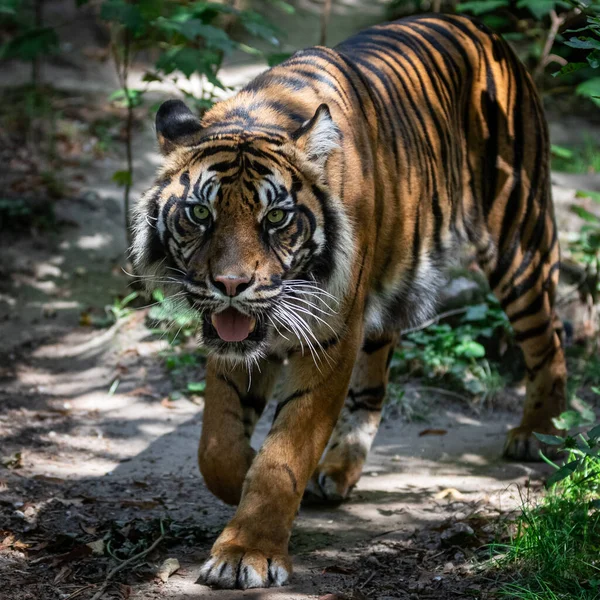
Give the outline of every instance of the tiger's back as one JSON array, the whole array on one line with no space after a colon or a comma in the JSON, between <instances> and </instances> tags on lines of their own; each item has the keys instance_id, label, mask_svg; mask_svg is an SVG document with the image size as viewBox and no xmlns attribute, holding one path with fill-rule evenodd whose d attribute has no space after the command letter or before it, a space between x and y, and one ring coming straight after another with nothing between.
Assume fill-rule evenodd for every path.
<instances>
[{"instance_id":1,"label":"tiger's back","mask_svg":"<svg viewBox=\"0 0 600 600\"><path fill-rule=\"evenodd\" d=\"M370 299L366 322L373 328L420 323L435 307L436 290L444 281L442 270L460 243L471 242L477 247L481 261L491 274L493 288L511 273L511 263L521 260L514 242L524 235L528 246L532 231L519 231L543 212L548 235L554 238L554 226L549 194L549 141L540 100L529 76L505 41L482 25L464 16L424 15L374 27L357 34L333 49L318 47L299 52L279 66L258 77L239 95L215 108L206 118L206 125L230 121L235 107L247 110L239 126L260 128L266 109L277 98L274 110L283 130L308 120L312 114L305 107L326 103L342 135L343 152L330 160L330 186L360 227L353 233L360 247L371 247ZM512 246L502 248L501 240L511 240ZM534 239L530 242L548 244L548 240ZM377 244L366 243L376 234Z\"/></svg>"}]
</instances>

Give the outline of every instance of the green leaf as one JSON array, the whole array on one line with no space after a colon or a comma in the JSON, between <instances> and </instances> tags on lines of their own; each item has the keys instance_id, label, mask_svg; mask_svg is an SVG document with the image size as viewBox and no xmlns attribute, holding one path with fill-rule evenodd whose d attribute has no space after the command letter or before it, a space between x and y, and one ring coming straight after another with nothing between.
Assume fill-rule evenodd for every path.
<instances>
[{"instance_id":1,"label":"green leaf","mask_svg":"<svg viewBox=\"0 0 600 600\"><path fill-rule=\"evenodd\" d=\"M546 434L542 434L534 432L534 434L538 440L548 445L557 446L564 445L565 439L561 437L553 435Z\"/></svg>"},{"instance_id":2,"label":"green leaf","mask_svg":"<svg viewBox=\"0 0 600 600\"><path fill-rule=\"evenodd\" d=\"M181 21L176 19L167 19L161 17L156 21L156 25L160 28L166 31L178 33L190 41L194 41L201 37L205 42L207 47L223 51L225 53L229 53L236 48L236 44L227 34L224 30L204 23L202 20L193 18Z\"/></svg>"},{"instance_id":3,"label":"green leaf","mask_svg":"<svg viewBox=\"0 0 600 600\"><path fill-rule=\"evenodd\" d=\"M577 190L575 197L580 198L589 198L596 202L600 203L600 192L593 191L587 190Z\"/></svg>"},{"instance_id":4,"label":"green leaf","mask_svg":"<svg viewBox=\"0 0 600 600\"><path fill-rule=\"evenodd\" d=\"M600 424L592 428L588 433L588 437L591 439L595 439L600 438Z\"/></svg>"},{"instance_id":5,"label":"green leaf","mask_svg":"<svg viewBox=\"0 0 600 600\"><path fill-rule=\"evenodd\" d=\"M118 103L120 106L125 107L129 106L136 107L142 104L144 90L128 89L127 91L123 89L118 89L111 93L108 99L109 101Z\"/></svg>"},{"instance_id":6,"label":"green leaf","mask_svg":"<svg viewBox=\"0 0 600 600\"><path fill-rule=\"evenodd\" d=\"M587 222L595 224L600 224L600 217L578 205L572 205L570 208L571 212L576 213L579 217Z\"/></svg>"},{"instance_id":7,"label":"green leaf","mask_svg":"<svg viewBox=\"0 0 600 600\"><path fill-rule=\"evenodd\" d=\"M218 63L219 59L219 55L212 51L179 46L170 48L161 55L156 63L156 68L168 75L177 70L181 71L188 79L194 73L200 73L206 75L210 72L213 77L212 71L212 67Z\"/></svg>"},{"instance_id":8,"label":"green leaf","mask_svg":"<svg viewBox=\"0 0 600 600\"><path fill-rule=\"evenodd\" d=\"M488 305L484 303L481 304L469 306L462 320L465 321L480 321L485 320L488 312Z\"/></svg>"},{"instance_id":9,"label":"green leaf","mask_svg":"<svg viewBox=\"0 0 600 600\"><path fill-rule=\"evenodd\" d=\"M568 40L564 41L564 45L578 49L600 49L600 41L588 36L581 36L579 37L572 37Z\"/></svg>"},{"instance_id":10,"label":"green leaf","mask_svg":"<svg viewBox=\"0 0 600 600\"><path fill-rule=\"evenodd\" d=\"M295 14L296 10L294 6L283 0L270 0L270 2L276 6L278 8L287 14Z\"/></svg>"},{"instance_id":11,"label":"green leaf","mask_svg":"<svg viewBox=\"0 0 600 600\"><path fill-rule=\"evenodd\" d=\"M555 156L559 158L569 159L573 158L574 152L567 148L553 144L551 144L551 153Z\"/></svg>"},{"instance_id":12,"label":"green leaf","mask_svg":"<svg viewBox=\"0 0 600 600\"><path fill-rule=\"evenodd\" d=\"M530 12L539 22L543 19L554 9L557 7L562 7L569 8L569 3L552 0L521 0L516 4L517 8L524 8L530 11Z\"/></svg>"},{"instance_id":13,"label":"green leaf","mask_svg":"<svg viewBox=\"0 0 600 600\"><path fill-rule=\"evenodd\" d=\"M565 65L558 71L553 73L552 76L555 77L569 74L580 70L589 66L589 63L579 62L574 63L569 63Z\"/></svg>"},{"instance_id":14,"label":"green leaf","mask_svg":"<svg viewBox=\"0 0 600 600\"><path fill-rule=\"evenodd\" d=\"M130 171L126 170L122 170L114 172L111 179L120 186L132 186L132 175Z\"/></svg>"},{"instance_id":15,"label":"green leaf","mask_svg":"<svg viewBox=\"0 0 600 600\"><path fill-rule=\"evenodd\" d=\"M577 468L580 462L579 460L576 460L561 467L554 473L549 477L546 483L546 487L549 488L553 485L566 478L573 474Z\"/></svg>"},{"instance_id":16,"label":"green leaf","mask_svg":"<svg viewBox=\"0 0 600 600\"><path fill-rule=\"evenodd\" d=\"M554 425L560 430L569 430L581 424L582 420L580 413L574 410L569 410L564 412L558 417L552 419Z\"/></svg>"},{"instance_id":17,"label":"green leaf","mask_svg":"<svg viewBox=\"0 0 600 600\"><path fill-rule=\"evenodd\" d=\"M458 356L463 356L469 358L483 358L485 355L485 348L479 343L475 341L470 339L465 339L456 347L455 351Z\"/></svg>"},{"instance_id":18,"label":"green leaf","mask_svg":"<svg viewBox=\"0 0 600 600\"><path fill-rule=\"evenodd\" d=\"M243 27L252 35L262 39L275 46L279 45L279 41L277 37L280 33L279 30L260 14L253 11L242 11L239 16L240 21Z\"/></svg>"},{"instance_id":19,"label":"green leaf","mask_svg":"<svg viewBox=\"0 0 600 600\"><path fill-rule=\"evenodd\" d=\"M206 384L205 380L200 382L189 382L187 385L187 389L189 392L196 393L201 393L205 392Z\"/></svg>"},{"instance_id":20,"label":"green leaf","mask_svg":"<svg viewBox=\"0 0 600 600\"><path fill-rule=\"evenodd\" d=\"M101 19L118 23L131 31L135 35L141 35L145 29L145 22L139 6L134 3L129 3L122 0L104 0L101 6L100 13Z\"/></svg>"},{"instance_id":21,"label":"green leaf","mask_svg":"<svg viewBox=\"0 0 600 600\"><path fill-rule=\"evenodd\" d=\"M586 59L588 62L590 67L594 69L596 69L600 68L600 49L596 49L587 55Z\"/></svg>"},{"instance_id":22,"label":"green leaf","mask_svg":"<svg viewBox=\"0 0 600 600\"><path fill-rule=\"evenodd\" d=\"M473 0L463 3L459 3L456 7L457 12L461 13L464 12L469 12L474 15L479 15L496 10L499 8L509 6L509 0Z\"/></svg>"},{"instance_id":23,"label":"green leaf","mask_svg":"<svg viewBox=\"0 0 600 600\"><path fill-rule=\"evenodd\" d=\"M595 77L583 82L577 86L576 90L576 94L587 97L593 101L596 105L600 107L600 77Z\"/></svg>"}]
</instances>

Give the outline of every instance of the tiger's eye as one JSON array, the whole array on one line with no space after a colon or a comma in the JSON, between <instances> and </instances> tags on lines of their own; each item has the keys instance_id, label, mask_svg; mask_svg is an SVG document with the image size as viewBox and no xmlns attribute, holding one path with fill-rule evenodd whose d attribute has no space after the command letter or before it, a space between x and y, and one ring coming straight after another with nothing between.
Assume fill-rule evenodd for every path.
<instances>
[{"instance_id":1,"label":"tiger's eye","mask_svg":"<svg viewBox=\"0 0 600 600\"><path fill-rule=\"evenodd\" d=\"M267 214L267 218L270 223L275 224L279 223L284 219L285 213L283 210L279 209L273 209Z\"/></svg>"},{"instance_id":2,"label":"tiger's eye","mask_svg":"<svg viewBox=\"0 0 600 600\"><path fill-rule=\"evenodd\" d=\"M196 219L202 221L208 219L210 215L210 211L206 206L202 205L194 205L192 212Z\"/></svg>"}]
</instances>

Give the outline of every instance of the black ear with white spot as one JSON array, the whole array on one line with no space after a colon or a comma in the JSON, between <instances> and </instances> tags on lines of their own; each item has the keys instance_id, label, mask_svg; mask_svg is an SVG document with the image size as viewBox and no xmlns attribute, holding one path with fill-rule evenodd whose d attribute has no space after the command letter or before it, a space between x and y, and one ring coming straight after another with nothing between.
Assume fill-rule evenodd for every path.
<instances>
[{"instance_id":1,"label":"black ear with white spot","mask_svg":"<svg viewBox=\"0 0 600 600\"><path fill-rule=\"evenodd\" d=\"M292 138L300 149L306 154L311 161L323 166L332 152L340 147L340 132L337 126L332 119L328 106L322 103L317 109L313 117L292 134Z\"/></svg>"},{"instance_id":2,"label":"black ear with white spot","mask_svg":"<svg viewBox=\"0 0 600 600\"><path fill-rule=\"evenodd\" d=\"M189 146L193 144L202 128L199 120L186 105L183 101L175 99L164 102L160 107L156 115L156 132L161 152L166 155L173 151L177 146Z\"/></svg>"}]
</instances>

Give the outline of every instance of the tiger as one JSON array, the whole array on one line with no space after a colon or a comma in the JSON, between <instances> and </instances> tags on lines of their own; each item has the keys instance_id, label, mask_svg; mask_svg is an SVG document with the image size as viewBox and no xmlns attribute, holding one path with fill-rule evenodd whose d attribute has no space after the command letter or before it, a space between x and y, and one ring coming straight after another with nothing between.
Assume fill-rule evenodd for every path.
<instances>
[{"instance_id":1,"label":"tiger","mask_svg":"<svg viewBox=\"0 0 600 600\"><path fill-rule=\"evenodd\" d=\"M198 320L198 339L207 352L205 403L197 461L206 486L220 499L238 508L217 539L200 572L202 581L217 588L259 588L286 584L293 570L287 547L292 526L303 497L336 504L347 498L359 479L381 418L391 360L402 329L422 322L435 311L437 293L446 283L444 271L463 246L471 248L510 322L526 363L526 396L521 424L508 433L503 455L516 460L536 459L540 443L532 433L555 433L552 419L564 411L566 375L560 321L553 308L560 261L550 182L549 137L541 101L529 75L505 40L467 16L430 13L370 27L332 48L317 46L301 51L259 75L232 97L218 102L200 119L178 98L164 102L156 114L156 134L165 161L153 184L134 207L133 264L150 289L159 281L170 294L182 297ZM254 428L276 386L278 401L270 431L258 452L249 444Z\"/></svg>"}]
</instances>

